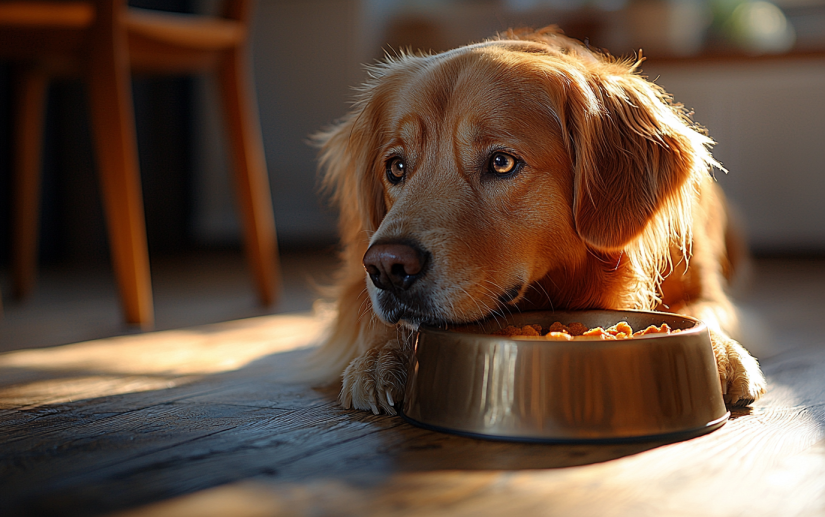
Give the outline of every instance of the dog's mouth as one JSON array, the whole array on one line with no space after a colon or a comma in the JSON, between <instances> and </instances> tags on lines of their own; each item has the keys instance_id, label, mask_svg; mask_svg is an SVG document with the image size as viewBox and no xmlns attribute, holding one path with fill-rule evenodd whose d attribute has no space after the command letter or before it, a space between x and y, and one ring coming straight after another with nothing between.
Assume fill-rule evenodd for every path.
<instances>
[{"instance_id":1,"label":"dog's mouth","mask_svg":"<svg viewBox=\"0 0 825 517\"><path fill-rule=\"evenodd\" d=\"M473 300L468 304L474 308L456 315L455 310L446 310L438 305L417 297L399 297L387 292L380 293L377 297L375 308L385 322L393 325L400 324L415 329L422 325L434 327L448 327L454 325L466 325L509 312L515 308L517 303L524 297L524 285L520 284L505 290L490 303L485 303L479 300ZM451 303L453 307L459 304Z\"/></svg>"},{"instance_id":2,"label":"dog's mouth","mask_svg":"<svg viewBox=\"0 0 825 517\"><path fill-rule=\"evenodd\" d=\"M410 329L416 331L422 326L442 329L446 329L458 325L465 325L474 323L486 319L486 317L479 318L478 320L468 321L459 321L430 314L421 314L413 312L404 312L397 317L394 323Z\"/></svg>"},{"instance_id":3,"label":"dog's mouth","mask_svg":"<svg viewBox=\"0 0 825 517\"><path fill-rule=\"evenodd\" d=\"M421 325L439 326L447 323L447 319L435 313L431 310L425 307L421 307L416 304L410 304L403 301L394 300L387 302L379 301L378 309L383 319L392 325L401 323L412 328L416 328Z\"/></svg>"}]
</instances>

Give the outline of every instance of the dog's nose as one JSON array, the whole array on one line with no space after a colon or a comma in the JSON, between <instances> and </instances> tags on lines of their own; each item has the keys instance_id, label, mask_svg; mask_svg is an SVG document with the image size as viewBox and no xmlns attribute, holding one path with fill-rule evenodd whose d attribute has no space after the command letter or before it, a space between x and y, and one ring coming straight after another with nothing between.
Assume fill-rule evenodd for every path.
<instances>
[{"instance_id":1,"label":"dog's nose","mask_svg":"<svg viewBox=\"0 0 825 517\"><path fill-rule=\"evenodd\" d=\"M382 290L407 290L419 278L424 274L428 260L429 254L417 244L408 242L392 242L388 243L377 243L370 246L363 258L363 264L375 287Z\"/></svg>"}]
</instances>

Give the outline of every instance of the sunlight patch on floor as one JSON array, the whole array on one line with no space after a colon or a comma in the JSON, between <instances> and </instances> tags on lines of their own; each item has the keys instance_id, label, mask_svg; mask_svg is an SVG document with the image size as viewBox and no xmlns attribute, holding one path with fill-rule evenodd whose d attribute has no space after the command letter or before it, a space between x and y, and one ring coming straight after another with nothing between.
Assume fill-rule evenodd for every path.
<instances>
[{"instance_id":1,"label":"sunlight patch on floor","mask_svg":"<svg viewBox=\"0 0 825 517\"><path fill-rule=\"evenodd\" d=\"M237 370L265 357L315 345L321 338L327 323L327 316L308 312L291 315L265 316L203 326L102 339L43 349L23 350L0 354L0 408L17 408L69 402L75 400L176 387L213 374Z\"/></svg>"}]
</instances>

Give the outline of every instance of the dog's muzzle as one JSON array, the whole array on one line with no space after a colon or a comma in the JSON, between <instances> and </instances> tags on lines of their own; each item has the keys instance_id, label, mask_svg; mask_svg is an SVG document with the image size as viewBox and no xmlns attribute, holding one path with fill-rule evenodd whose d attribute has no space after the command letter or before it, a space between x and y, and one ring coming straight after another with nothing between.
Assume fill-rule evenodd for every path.
<instances>
[{"instance_id":1,"label":"dog's muzzle","mask_svg":"<svg viewBox=\"0 0 825 517\"><path fill-rule=\"evenodd\" d=\"M421 288L420 280L427 272L432 261L430 253L415 241L409 240L396 240L392 241L380 241L370 246L363 258L364 268L377 290L374 294L374 309L388 323L395 324L402 320L412 324L431 319L431 309L426 292L426 288Z\"/></svg>"}]
</instances>

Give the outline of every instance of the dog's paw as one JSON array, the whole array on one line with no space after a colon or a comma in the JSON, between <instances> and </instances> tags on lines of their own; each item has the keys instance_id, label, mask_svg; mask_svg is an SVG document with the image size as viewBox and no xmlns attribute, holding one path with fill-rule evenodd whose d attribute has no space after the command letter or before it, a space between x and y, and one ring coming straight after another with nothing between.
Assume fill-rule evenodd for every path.
<instances>
[{"instance_id":1,"label":"dog's paw","mask_svg":"<svg viewBox=\"0 0 825 517\"><path fill-rule=\"evenodd\" d=\"M721 332L710 331L711 341L715 355L725 403L731 406L738 407L746 406L752 403L765 393L767 385L765 378L756 359L739 343Z\"/></svg>"},{"instance_id":2,"label":"dog's paw","mask_svg":"<svg viewBox=\"0 0 825 517\"><path fill-rule=\"evenodd\" d=\"M342 390L339 396L339 401L344 408L352 408L366 410L370 410L376 415L382 412L392 415L396 414L394 407L395 403L402 400L407 375L408 355L402 348L396 340L391 340L381 347L371 349L351 362L344 372L343 377Z\"/></svg>"}]
</instances>

